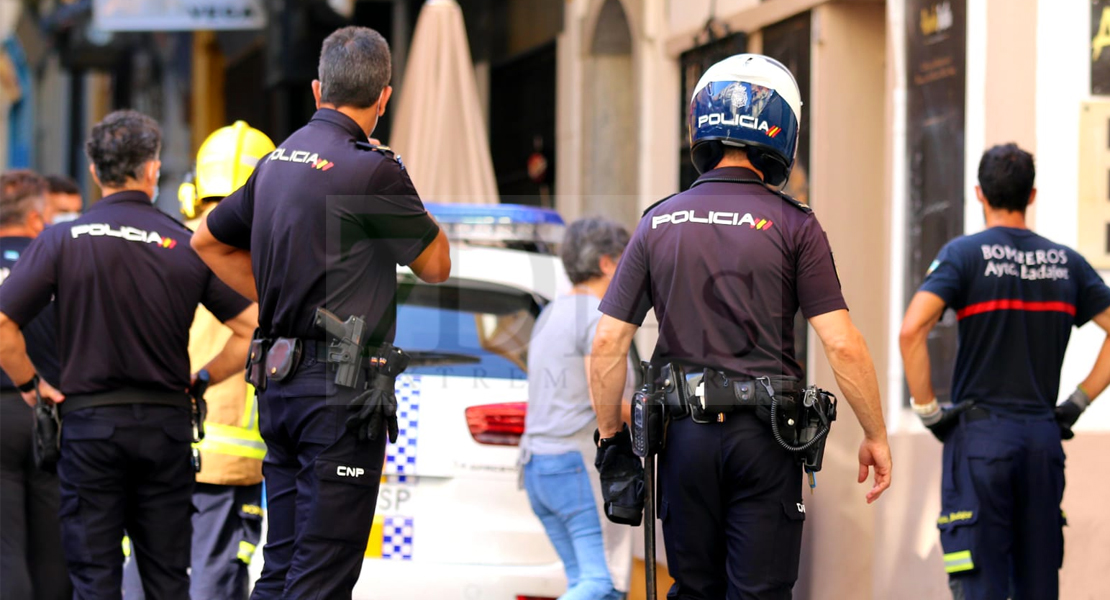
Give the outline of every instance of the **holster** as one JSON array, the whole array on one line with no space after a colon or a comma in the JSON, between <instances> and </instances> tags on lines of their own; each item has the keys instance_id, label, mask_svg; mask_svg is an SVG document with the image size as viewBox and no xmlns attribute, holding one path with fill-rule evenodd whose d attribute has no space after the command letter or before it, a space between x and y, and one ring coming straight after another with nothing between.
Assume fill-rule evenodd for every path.
<instances>
[{"instance_id":1,"label":"holster","mask_svg":"<svg viewBox=\"0 0 1110 600\"><path fill-rule=\"evenodd\" d=\"M265 353L265 374L269 379L280 382L286 380L299 366L303 351L301 339L291 338L276 338Z\"/></svg>"},{"instance_id":2,"label":"holster","mask_svg":"<svg viewBox=\"0 0 1110 600\"><path fill-rule=\"evenodd\" d=\"M60 434L61 422L55 405L47 403L40 398L34 409L33 446L33 458L36 466L43 471L50 473L55 473L57 464L60 457Z\"/></svg>"},{"instance_id":3,"label":"holster","mask_svg":"<svg viewBox=\"0 0 1110 600\"><path fill-rule=\"evenodd\" d=\"M257 329L254 338L251 342L249 350L245 376L247 382L251 384L256 390L260 392L266 389L266 384L267 380L265 368L265 363L269 340L260 337Z\"/></svg>"}]
</instances>

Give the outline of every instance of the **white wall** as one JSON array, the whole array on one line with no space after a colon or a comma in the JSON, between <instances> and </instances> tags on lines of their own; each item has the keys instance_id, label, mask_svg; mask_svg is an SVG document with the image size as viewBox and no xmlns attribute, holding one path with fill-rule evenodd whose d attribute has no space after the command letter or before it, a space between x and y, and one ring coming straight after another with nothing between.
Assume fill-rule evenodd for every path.
<instances>
[{"instance_id":1,"label":"white wall","mask_svg":"<svg viewBox=\"0 0 1110 600\"><path fill-rule=\"evenodd\" d=\"M1057 0L1040 0L1038 8L1038 72L1043 74L1036 89L1037 111L1036 133L1039 151L1036 156L1038 197L1034 206L1037 232L1057 242L1074 247L1077 243L1078 201L1079 128L1081 103L1090 97L1090 5L1086 2L1061 2ZM1065 360L1061 381L1061 395L1066 396L1085 378L1104 339L1104 333L1093 323L1074 332ZM1110 430L1110 402L1104 401L1094 404L1078 423L1076 431ZM1110 272L1104 271L1101 275L1110 283Z\"/></svg>"}]
</instances>

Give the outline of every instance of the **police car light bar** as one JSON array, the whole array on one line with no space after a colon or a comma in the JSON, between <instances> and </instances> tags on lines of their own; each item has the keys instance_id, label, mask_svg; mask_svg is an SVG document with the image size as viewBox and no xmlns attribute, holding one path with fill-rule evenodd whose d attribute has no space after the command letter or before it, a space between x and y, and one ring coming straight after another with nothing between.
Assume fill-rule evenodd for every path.
<instances>
[{"instance_id":1,"label":"police car light bar","mask_svg":"<svg viewBox=\"0 0 1110 600\"><path fill-rule=\"evenodd\" d=\"M561 243L566 224L560 215L552 209L512 204L479 205L471 204L446 204L426 203L425 207L434 216L449 239L474 243L498 243L510 245L531 244L542 247Z\"/></svg>"}]
</instances>

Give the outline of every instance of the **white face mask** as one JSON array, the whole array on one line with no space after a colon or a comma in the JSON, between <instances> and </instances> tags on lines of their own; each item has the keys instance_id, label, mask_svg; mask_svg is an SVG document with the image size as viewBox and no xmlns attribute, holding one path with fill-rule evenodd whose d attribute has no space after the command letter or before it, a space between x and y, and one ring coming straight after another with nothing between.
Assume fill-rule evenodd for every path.
<instances>
[{"instance_id":1,"label":"white face mask","mask_svg":"<svg viewBox=\"0 0 1110 600\"><path fill-rule=\"evenodd\" d=\"M60 212L55 214L53 218L52 224L58 224L72 221L76 219L81 216L81 212Z\"/></svg>"},{"instance_id":2,"label":"white face mask","mask_svg":"<svg viewBox=\"0 0 1110 600\"><path fill-rule=\"evenodd\" d=\"M159 184L160 180L160 168L156 174L153 193L152 195L151 202L152 204L156 205L159 197L160 192L160 188Z\"/></svg>"}]
</instances>

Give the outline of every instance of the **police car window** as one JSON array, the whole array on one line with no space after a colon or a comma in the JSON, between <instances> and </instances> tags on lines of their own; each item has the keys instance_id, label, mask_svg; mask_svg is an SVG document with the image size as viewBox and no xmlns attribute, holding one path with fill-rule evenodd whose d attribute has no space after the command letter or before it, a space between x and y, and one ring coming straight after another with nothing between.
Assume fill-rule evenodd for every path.
<instances>
[{"instance_id":1,"label":"police car window","mask_svg":"<svg viewBox=\"0 0 1110 600\"><path fill-rule=\"evenodd\" d=\"M400 287L396 344L410 353L414 358L406 373L447 376L525 380L528 343L540 306L532 296L510 288L477 282L465 282L454 280L438 286L404 284Z\"/></svg>"}]
</instances>

